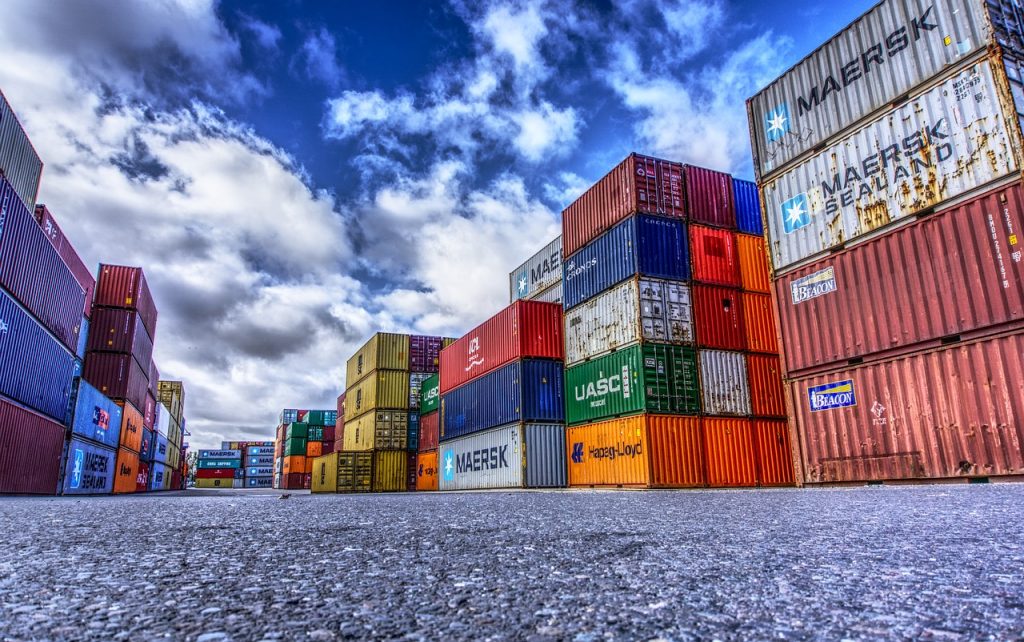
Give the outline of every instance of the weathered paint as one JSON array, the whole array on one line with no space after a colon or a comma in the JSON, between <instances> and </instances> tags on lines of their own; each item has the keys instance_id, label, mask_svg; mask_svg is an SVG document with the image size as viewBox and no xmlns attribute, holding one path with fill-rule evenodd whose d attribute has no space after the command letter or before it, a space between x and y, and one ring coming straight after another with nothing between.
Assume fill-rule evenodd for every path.
<instances>
[{"instance_id":1,"label":"weathered paint","mask_svg":"<svg viewBox=\"0 0 1024 642\"><path fill-rule=\"evenodd\" d=\"M700 366L702 402L702 412L712 415L730 415L749 416L751 412L750 390L745 357L743 353L715 350L698 350Z\"/></svg>"},{"instance_id":2,"label":"weathered paint","mask_svg":"<svg viewBox=\"0 0 1024 642\"><path fill-rule=\"evenodd\" d=\"M373 473L372 492L399 492L408 490L408 455L407 451L376 450L373 454Z\"/></svg>"},{"instance_id":3,"label":"weathered paint","mask_svg":"<svg viewBox=\"0 0 1024 642\"><path fill-rule=\"evenodd\" d=\"M0 91L0 173L13 184L20 200L26 208L32 209L35 204L43 167L43 163L5 96Z\"/></svg>"},{"instance_id":4,"label":"weathered paint","mask_svg":"<svg viewBox=\"0 0 1024 642\"><path fill-rule=\"evenodd\" d=\"M436 372L422 382L421 387L420 412L422 416L438 410L440 404L439 375Z\"/></svg>"},{"instance_id":5,"label":"weathered paint","mask_svg":"<svg viewBox=\"0 0 1024 642\"><path fill-rule=\"evenodd\" d=\"M137 486L137 476L139 465L139 454L122 446L118 449L115 467L115 473L113 485L113 493L116 494L136 492Z\"/></svg>"},{"instance_id":6,"label":"weathered paint","mask_svg":"<svg viewBox=\"0 0 1024 642\"><path fill-rule=\"evenodd\" d=\"M758 486L795 486L794 455L791 446L788 421L780 419L753 419L752 423L754 434L755 460L757 465Z\"/></svg>"},{"instance_id":7,"label":"weathered paint","mask_svg":"<svg viewBox=\"0 0 1024 642\"><path fill-rule=\"evenodd\" d=\"M746 356L751 395L751 410L753 415L759 417L785 417L786 413L783 383L780 360L777 355L750 354Z\"/></svg>"},{"instance_id":8,"label":"weathered paint","mask_svg":"<svg viewBox=\"0 0 1024 642\"><path fill-rule=\"evenodd\" d=\"M742 350L746 349L745 329L742 312L742 300L740 291L736 289L698 284L692 287L692 293L697 344L702 347L732 350Z\"/></svg>"},{"instance_id":9,"label":"weathered paint","mask_svg":"<svg viewBox=\"0 0 1024 642\"><path fill-rule=\"evenodd\" d=\"M735 232L724 229L718 229L702 225L689 225L689 233L693 266L692 275L695 282L732 287L739 287L741 283L740 267Z\"/></svg>"},{"instance_id":10,"label":"weathered paint","mask_svg":"<svg viewBox=\"0 0 1024 642\"><path fill-rule=\"evenodd\" d=\"M349 389L372 371L379 369L409 371L409 335L378 332L373 335L346 363L346 384Z\"/></svg>"},{"instance_id":11,"label":"weathered paint","mask_svg":"<svg viewBox=\"0 0 1024 642\"><path fill-rule=\"evenodd\" d=\"M734 177L733 181L737 228L739 232L760 237L764 233L759 194L755 182L738 179Z\"/></svg>"},{"instance_id":12,"label":"weathered paint","mask_svg":"<svg viewBox=\"0 0 1024 642\"><path fill-rule=\"evenodd\" d=\"M331 454L318 457L314 460L311 482L311 492L316 493L334 493L338 492L338 459L339 453L331 453Z\"/></svg>"},{"instance_id":13,"label":"weathered paint","mask_svg":"<svg viewBox=\"0 0 1024 642\"><path fill-rule=\"evenodd\" d=\"M690 221L728 229L735 229L736 225L735 201L733 179L729 174L691 165L684 165L684 181L685 203L687 215Z\"/></svg>"},{"instance_id":14,"label":"weathered paint","mask_svg":"<svg viewBox=\"0 0 1024 642\"><path fill-rule=\"evenodd\" d=\"M65 431L61 424L0 397L0 486L0 493L56 494L57 489Z\"/></svg>"},{"instance_id":15,"label":"weathered paint","mask_svg":"<svg viewBox=\"0 0 1024 642\"><path fill-rule=\"evenodd\" d=\"M346 422L371 410L386 408L408 408L409 402L409 372L399 370L376 370L349 387L346 392Z\"/></svg>"},{"instance_id":16,"label":"weathered paint","mask_svg":"<svg viewBox=\"0 0 1024 642\"><path fill-rule=\"evenodd\" d=\"M743 292L741 296L742 314L744 324L746 349L751 352L777 354L779 350L776 326L772 306L772 300L770 295L750 292Z\"/></svg>"},{"instance_id":17,"label":"weathered paint","mask_svg":"<svg viewBox=\"0 0 1024 642\"><path fill-rule=\"evenodd\" d=\"M741 289L754 292L770 293L770 270L766 250L765 239L761 236L755 236L747 234L736 234L736 246L739 259Z\"/></svg>"},{"instance_id":18,"label":"weathered paint","mask_svg":"<svg viewBox=\"0 0 1024 642\"><path fill-rule=\"evenodd\" d=\"M415 489L418 491L437 491L439 488L439 477L438 454L438 450L431 450L418 453L416 461L416 482Z\"/></svg>"},{"instance_id":19,"label":"weathered paint","mask_svg":"<svg viewBox=\"0 0 1024 642\"><path fill-rule=\"evenodd\" d=\"M383 409L370 411L351 420L346 422L343 438L343 449L347 451L366 451L376 449L386 449L403 450L408 447L408 411L404 409Z\"/></svg>"},{"instance_id":20,"label":"weathered paint","mask_svg":"<svg viewBox=\"0 0 1024 642\"><path fill-rule=\"evenodd\" d=\"M440 466L439 490L459 490L489 488L543 487L561 487L566 485L565 427L560 424L514 423L442 443L439 448Z\"/></svg>"},{"instance_id":21,"label":"weathered paint","mask_svg":"<svg viewBox=\"0 0 1024 642\"><path fill-rule=\"evenodd\" d=\"M562 278L561 258L562 254L562 241L560 235L510 273L510 302L520 298L527 299L535 299L537 295L549 289L559 283Z\"/></svg>"},{"instance_id":22,"label":"weathered paint","mask_svg":"<svg viewBox=\"0 0 1024 642\"><path fill-rule=\"evenodd\" d=\"M708 487L756 487L757 479L753 431L750 419L702 417L701 421L702 439L704 445Z\"/></svg>"},{"instance_id":23,"label":"weathered paint","mask_svg":"<svg viewBox=\"0 0 1024 642\"><path fill-rule=\"evenodd\" d=\"M142 268L137 267L101 264L99 268L94 304L102 306L119 307L137 310L151 338L156 336L158 312Z\"/></svg>"}]
</instances>

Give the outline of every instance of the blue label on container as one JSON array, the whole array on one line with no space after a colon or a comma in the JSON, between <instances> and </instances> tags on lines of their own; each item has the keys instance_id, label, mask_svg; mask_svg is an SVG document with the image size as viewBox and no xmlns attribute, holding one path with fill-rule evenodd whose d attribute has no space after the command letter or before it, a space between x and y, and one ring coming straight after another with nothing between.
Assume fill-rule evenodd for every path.
<instances>
[{"instance_id":1,"label":"blue label on container","mask_svg":"<svg viewBox=\"0 0 1024 642\"><path fill-rule=\"evenodd\" d=\"M780 213L783 220L784 228L784 232L789 235L797 230L810 224L810 212L808 199L806 193L802 193L781 204Z\"/></svg>"},{"instance_id":2,"label":"blue label on container","mask_svg":"<svg viewBox=\"0 0 1024 642\"><path fill-rule=\"evenodd\" d=\"M453 481L455 470L455 464L453 452L450 449L445 451L443 458L442 473L444 481Z\"/></svg>"},{"instance_id":3,"label":"blue label on container","mask_svg":"<svg viewBox=\"0 0 1024 642\"><path fill-rule=\"evenodd\" d=\"M808 388L808 392L810 408L812 412L852 406L856 405L856 401L854 385L852 380L845 380Z\"/></svg>"},{"instance_id":4,"label":"blue label on container","mask_svg":"<svg viewBox=\"0 0 1024 642\"><path fill-rule=\"evenodd\" d=\"M826 294L837 291L837 286L833 267L829 267L795 280L791 284L792 301L795 305Z\"/></svg>"}]
</instances>

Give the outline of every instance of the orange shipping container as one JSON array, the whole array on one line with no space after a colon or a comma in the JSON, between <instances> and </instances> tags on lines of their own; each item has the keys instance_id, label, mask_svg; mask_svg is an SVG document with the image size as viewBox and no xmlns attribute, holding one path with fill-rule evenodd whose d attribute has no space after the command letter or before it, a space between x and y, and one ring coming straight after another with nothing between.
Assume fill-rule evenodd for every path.
<instances>
[{"instance_id":1,"label":"orange shipping container","mask_svg":"<svg viewBox=\"0 0 1024 642\"><path fill-rule=\"evenodd\" d=\"M757 480L754 451L753 428L750 420L735 418L706 418L701 418L701 428L705 449L705 457L707 464L708 485L712 487L756 487Z\"/></svg>"},{"instance_id":2,"label":"orange shipping container","mask_svg":"<svg viewBox=\"0 0 1024 642\"><path fill-rule=\"evenodd\" d=\"M139 454L124 447L120 447L117 453L115 477L114 476L113 489L113 493L135 493L137 484L137 477L139 466Z\"/></svg>"},{"instance_id":3,"label":"orange shipping container","mask_svg":"<svg viewBox=\"0 0 1024 642\"><path fill-rule=\"evenodd\" d=\"M758 482L759 486L795 486L794 454L791 447L788 420L777 420L755 419L753 423Z\"/></svg>"},{"instance_id":4,"label":"orange shipping container","mask_svg":"<svg viewBox=\"0 0 1024 642\"><path fill-rule=\"evenodd\" d=\"M759 417L786 417L784 390L781 372L781 362L779 356L750 354L747 358L752 410L753 415Z\"/></svg>"},{"instance_id":5,"label":"orange shipping container","mask_svg":"<svg viewBox=\"0 0 1024 642\"><path fill-rule=\"evenodd\" d=\"M122 408L122 421L120 437L120 445L138 453L141 447L143 426L143 417L140 411L135 408L130 402L120 401L114 402Z\"/></svg>"},{"instance_id":6,"label":"orange shipping container","mask_svg":"<svg viewBox=\"0 0 1024 642\"><path fill-rule=\"evenodd\" d=\"M700 442L699 420L693 417L667 416L641 414L567 429L567 447L570 486L695 487L704 485L703 465Z\"/></svg>"},{"instance_id":7,"label":"orange shipping container","mask_svg":"<svg viewBox=\"0 0 1024 642\"><path fill-rule=\"evenodd\" d=\"M438 491L438 452L434 450L430 451L421 452L417 455L416 488L417 491Z\"/></svg>"},{"instance_id":8,"label":"orange shipping container","mask_svg":"<svg viewBox=\"0 0 1024 642\"><path fill-rule=\"evenodd\" d=\"M319 441L307 441L306 454L307 458L313 458L321 456L323 453L323 448L322 450L323 443Z\"/></svg>"},{"instance_id":9,"label":"orange shipping container","mask_svg":"<svg viewBox=\"0 0 1024 642\"><path fill-rule=\"evenodd\" d=\"M303 474L306 468L306 457L299 455L294 456L289 456L284 458L283 469L282 471L284 475L295 474Z\"/></svg>"},{"instance_id":10,"label":"orange shipping container","mask_svg":"<svg viewBox=\"0 0 1024 642\"><path fill-rule=\"evenodd\" d=\"M745 292L741 296L747 349L753 352L779 354L776 330L772 310L771 295Z\"/></svg>"},{"instance_id":11,"label":"orange shipping container","mask_svg":"<svg viewBox=\"0 0 1024 642\"><path fill-rule=\"evenodd\" d=\"M307 479L311 479L311 475L313 470L313 466L314 458L310 457L305 458L304 472L306 475ZM309 488L309 484L307 483L306 487Z\"/></svg>"},{"instance_id":12,"label":"orange shipping container","mask_svg":"<svg viewBox=\"0 0 1024 642\"><path fill-rule=\"evenodd\" d=\"M736 236L742 288L747 291L765 293L770 293L770 286L769 267L765 247L765 241L763 237L739 233Z\"/></svg>"}]
</instances>

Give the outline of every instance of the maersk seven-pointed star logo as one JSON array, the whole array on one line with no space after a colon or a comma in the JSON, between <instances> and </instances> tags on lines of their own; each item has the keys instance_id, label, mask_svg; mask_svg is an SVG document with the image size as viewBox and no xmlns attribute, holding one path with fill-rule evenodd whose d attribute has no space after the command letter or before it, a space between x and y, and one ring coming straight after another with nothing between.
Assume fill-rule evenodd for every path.
<instances>
[{"instance_id":1,"label":"maersk seven-pointed star logo","mask_svg":"<svg viewBox=\"0 0 1024 642\"><path fill-rule=\"evenodd\" d=\"M452 452L450 450L445 453L444 460L443 475L444 481L452 481L454 477L454 460Z\"/></svg>"},{"instance_id":2,"label":"maersk seven-pointed star logo","mask_svg":"<svg viewBox=\"0 0 1024 642\"><path fill-rule=\"evenodd\" d=\"M765 127L767 142L771 143L780 139L790 131L790 123L788 107L784 102L766 114L765 115Z\"/></svg>"},{"instance_id":3,"label":"maersk seven-pointed star logo","mask_svg":"<svg viewBox=\"0 0 1024 642\"><path fill-rule=\"evenodd\" d=\"M527 277L525 272L519 276L518 283L518 293L520 297L524 296L527 292Z\"/></svg>"},{"instance_id":4,"label":"maersk seven-pointed star logo","mask_svg":"<svg viewBox=\"0 0 1024 642\"><path fill-rule=\"evenodd\" d=\"M806 193L802 193L791 199L781 204L781 213L784 225L784 232L788 234L810 224L810 212Z\"/></svg>"}]
</instances>

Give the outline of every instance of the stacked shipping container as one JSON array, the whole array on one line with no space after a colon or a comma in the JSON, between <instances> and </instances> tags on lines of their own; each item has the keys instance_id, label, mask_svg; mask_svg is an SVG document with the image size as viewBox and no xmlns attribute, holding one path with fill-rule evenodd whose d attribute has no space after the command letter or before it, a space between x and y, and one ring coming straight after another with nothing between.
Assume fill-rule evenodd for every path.
<instances>
[{"instance_id":1,"label":"stacked shipping container","mask_svg":"<svg viewBox=\"0 0 1024 642\"><path fill-rule=\"evenodd\" d=\"M423 381L421 388L421 395L419 407L419 431L417 441L416 477L415 490L422 491L438 491L438 451L440 428L440 410L439 375L435 373Z\"/></svg>"},{"instance_id":2,"label":"stacked shipping container","mask_svg":"<svg viewBox=\"0 0 1024 642\"><path fill-rule=\"evenodd\" d=\"M336 440L337 411L333 410L300 410L284 409L279 417L282 422L278 427L276 441L266 445L274 448L269 452L272 459L269 471L272 477L278 479L274 487L285 489L310 489L315 459L334 452Z\"/></svg>"},{"instance_id":3,"label":"stacked shipping container","mask_svg":"<svg viewBox=\"0 0 1024 642\"><path fill-rule=\"evenodd\" d=\"M243 466L242 461L243 454L241 449L222 448L217 450L209 449L199 449L195 475L195 484L197 488L241 488L243 483L241 474Z\"/></svg>"},{"instance_id":4,"label":"stacked shipping container","mask_svg":"<svg viewBox=\"0 0 1024 642\"><path fill-rule=\"evenodd\" d=\"M184 385L182 381L157 379L156 390L156 395L158 406L166 411L166 420L165 429L172 452L168 463L170 483L169 487L176 490L184 487L184 481L187 477L185 468L186 454L186 445L184 441L185 431L185 417L184 413L185 401Z\"/></svg>"},{"instance_id":5,"label":"stacked shipping container","mask_svg":"<svg viewBox=\"0 0 1024 642\"><path fill-rule=\"evenodd\" d=\"M748 101L748 112L772 268L771 288L785 354L786 392L800 444L804 479L807 483L1012 475L1024 473L1024 418L1022 414L1021 333L1024 326L1024 269L1022 265L1022 136L1019 114L1024 112L1020 71L1023 51L1018 6L1011 1L954 0L936 5L884 0ZM876 42L888 43L887 57L848 59L846 53Z\"/></svg>"}]
</instances>

